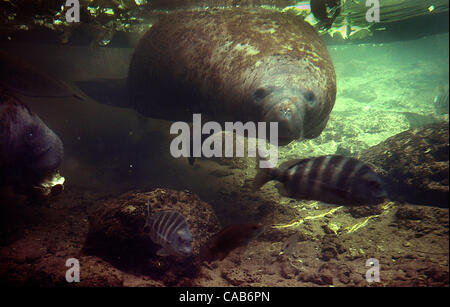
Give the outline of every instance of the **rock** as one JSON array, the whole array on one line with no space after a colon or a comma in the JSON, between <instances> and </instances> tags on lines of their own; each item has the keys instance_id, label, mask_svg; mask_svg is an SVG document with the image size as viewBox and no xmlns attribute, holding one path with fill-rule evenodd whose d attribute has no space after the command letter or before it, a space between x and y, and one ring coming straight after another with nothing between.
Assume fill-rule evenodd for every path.
<instances>
[{"instance_id":1,"label":"rock","mask_svg":"<svg viewBox=\"0 0 450 307\"><path fill-rule=\"evenodd\" d=\"M10 257L14 259L18 263L32 263L39 259L46 254L47 250L42 243L32 239L22 239L17 241L10 245Z\"/></svg>"},{"instance_id":2,"label":"rock","mask_svg":"<svg viewBox=\"0 0 450 307\"><path fill-rule=\"evenodd\" d=\"M165 284L175 285L182 281L182 278L188 276L192 277L197 274L198 268L195 257L199 252L201 246L214 234L220 230L220 225L211 207L197 196L189 192L184 192L166 189L156 189L146 193L128 193L116 199L109 200L89 217L89 230L84 247L87 254L102 257L121 269L126 268L140 271L141 273L150 275L155 279L161 279ZM183 259L173 257L158 257L155 252L161 247L152 242L148 234L142 230L147 218L147 203L150 199L150 213L161 210L176 210L185 216L189 225L194 240L192 245L193 255Z\"/></svg>"},{"instance_id":3,"label":"rock","mask_svg":"<svg viewBox=\"0 0 450 307\"><path fill-rule=\"evenodd\" d=\"M280 274L283 278L288 279L293 279L299 272L300 271L288 262L290 261L282 261L281 264Z\"/></svg>"},{"instance_id":4,"label":"rock","mask_svg":"<svg viewBox=\"0 0 450 307\"><path fill-rule=\"evenodd\" d=\"M355 218L366 217L380 214L383 212L383 208L380 206L354 206L356 207L352 207L346 208L348 213L349 213Z\"/></svg>"},{"instance_id":5,"label":"rock","mask_svg":"<svg viewBox=\"0 0 450 307\"><path fill-rule=\"evenodd\" d=\"M343 271L345 272L340 272L338 275L339 281L344 284L349 284L351 280L351 272L349 271Z\"/></svg>"},{"instance_id":6,"label":"rock","mask_svg":"<svg viewBox=\"0 0 450 307\"><path fill-rule=\"evenodd\" d=\"M328 235L324 236L321 243L321 253L319 256L320 259L324 261L328 261L331 259L336 259L338 258L338 254L342 254L346 250L344 246L339 242L339 239L334 236L335 235Z\"/></svg>"},{"instance_id":7,"label":"rock","mask_svg":"<svg viewBox=\"0 0 450 307\"><path fill-rule=\"evenodd\" d=\"M310 282L319 285L332 285L333 283L333 278L330 276L326 274L320 274L304 273L306 274L301 274L298 279L300 281L306 282Z\"/></svg>"},{"instance_id":8,"label":"rock","mask_svg":"<svg viewBox=\"0 0 450 307\"><path fill-rule=\"evenodd\" d=\"M397 209L396 215L397 219L402 220L422 220L427 214L427 212L423 209L425 208L415 208L405 207L401 207Z\"/></svg>"},{"instance_id":9,"label":"rock","mask_svg":"<svg viewBox=\"0 0 450 307\"><path fill-rule=\"evenodd\" d=\"M434 124L421 128L408 130L389 138L383 142L372 147L360 154L359 158L363 161L374 165L376 170L384 176L388 185L390 197L393 200L415 204L442 207L448 208L449 198L449 122Z\"/></svg>"},{"instance_id":10,"label":"rock","mask_svg":"<svg viewBox=\"0 0 450 307\"><path fill-rule=\"evenodd\" d=\"M438 122L439 119L433 115L426 115L409 112L402 112L409 124L411 129L423 127Z\"/></svg>"},{"instance_id":11,"label":"rock","mask_svg":"<svg viewBox=\"0 0 450 307\"><path fill-rule=\"evenodd\" d=\"M449 278L449 273L443 270L437 266L435 266L425 271L424 273L431 281L432 282L442 283L443 285L447 284L448 286Z\"/></svg>"}]
</instances>

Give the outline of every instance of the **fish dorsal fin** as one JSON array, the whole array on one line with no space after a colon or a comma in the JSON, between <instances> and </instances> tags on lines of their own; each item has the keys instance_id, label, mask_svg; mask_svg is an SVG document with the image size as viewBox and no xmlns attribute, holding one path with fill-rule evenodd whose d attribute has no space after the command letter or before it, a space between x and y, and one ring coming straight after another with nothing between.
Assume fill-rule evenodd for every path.
<instances>
[{"instance_id":1,"label":"fish dorsal fin","mask_svg":"<svg viewBox=\"0 0 450 307\"><path fill-rule=\"evenodd\" d=\"M291 168L295 166L303 163L309 160L310 159L294 159L292 160L286 161L280 164L279 168L282 170L286 170Z\"/></svg>"}]
</instances>

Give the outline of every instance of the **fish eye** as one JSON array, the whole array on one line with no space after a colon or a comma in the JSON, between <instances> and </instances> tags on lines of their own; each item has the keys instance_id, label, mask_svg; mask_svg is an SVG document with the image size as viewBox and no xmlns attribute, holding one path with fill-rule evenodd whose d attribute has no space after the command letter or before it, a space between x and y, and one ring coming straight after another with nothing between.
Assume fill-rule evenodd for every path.
<instances>
[{"instance_id":1,"label":"fish eye","mask_svg":"<svg viewBox=\"0 0 450 307\"><path fill-rule=\"evenodd\" d=\"M305 100L311 105L314 105L316 100L315 94L311 91L307 91L304 95Z\"/></svg>"},{"instance_id":2,"label":"fish eye","mask_svg":"<svg viewBox=\"0 0 450 307\"><path fill-rule=\"evenodd\" d=\"M253 96L258 100L260 100L264 98L270 94L270 91L264 88L259 88L254 92Z\"/></svg>"}]
</instances>

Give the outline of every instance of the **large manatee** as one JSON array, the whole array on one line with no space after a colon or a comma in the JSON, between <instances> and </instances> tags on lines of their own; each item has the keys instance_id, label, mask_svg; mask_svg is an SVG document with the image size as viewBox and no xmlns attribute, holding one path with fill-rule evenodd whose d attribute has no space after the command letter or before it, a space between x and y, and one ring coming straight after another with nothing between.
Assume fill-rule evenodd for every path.
<instances>
[{"instance_id":1,"label":"large manatee","mask_svg":"<svg viewBox=\"0 0 450 307\"><path fill-rule=\"evenodd\" d=\"M230 121L279 122L279 144L283 145L295 139L317 137L325 127L334 104L336 93L335 73L328 51L315 30L298 16L272 9L223 8L175 12L161 18L141 39L132 58L128 76L128 88L131 102L135 108L146 116L171 120L192 121L192 113L202 113L210 120L221 122Z\"/></svg>"},{"instance_id":2,"label":"large manatee","mask_svg":"<svg viewBox=\"0 0 450 307\"><path fill-rule=\"evenodd\" d=\"M63 158L63 146L61 141L57 135L34 113L20 100L4 88L0 87L0 186L5 185L12 185L15 187L21 187L30 188L35 185L40 185L43 181L48 179L54 175L61 163Z\"/></svg>"}]
</instances>

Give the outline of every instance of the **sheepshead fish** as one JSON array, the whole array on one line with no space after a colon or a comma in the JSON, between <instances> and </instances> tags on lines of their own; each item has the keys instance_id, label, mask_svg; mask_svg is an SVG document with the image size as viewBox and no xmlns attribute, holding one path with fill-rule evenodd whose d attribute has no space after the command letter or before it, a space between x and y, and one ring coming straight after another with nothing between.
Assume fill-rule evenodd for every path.
<instances>
[{"instance_id":1,"label":"sheepshead fish","mask_svg":"<svg viewBox=\"0 0 450 307\"><path fill-rule=\"evenodd\" d=\"M388 196L382 178L376 173L366 164L356 159L337 155L327 155L318 157L294 160L283 163L279 168L273 168L261 169L255 177L253 188L257 190L269 181L274 180L281 182L279 189L281 195L301 200L316 200L331 204L351 206L373 204L378 203Z\"/></svg>"},{"instance_id":2,"label":"sheepshead fish","mask_svg":"<svg viewBox=\"0 0 450 307\"><path fill-rule=\"evenodd\" d=\"M230 252L239 247L244 246L261 234L264 230L264 226L259 223L246 223L244 224L236 224L226 227L210 239L202 249L200 256L201 260L209 262L217 260L223 260Z\"/></svg>"},{"instance_id":3,"label":"sheepshead fish","mask_svg":"<svg viewBox=\"0 0 450 307\"><path fill-rule=\"evenodd\" d=\"M448 88L439 95L435 97L434 101L436 112L439 114L448 114L449 112L449 88L447 87Z\"/></svg>"},{"instance_id":4,"label":"sheepshead fish","mask_svg":"<svg viewBox=\"0 0 450 307\"><path fill-rule=\"evenodd\" d=\"M150 229L149 234L152 241L157 244L163 247L157 251L157 255L162 256L189 256L192 252L191 246L193 239L185 217L177 211L171 210L164 210L152 214L148 217L146 225Z\"/></svg>"}]
</instances>

